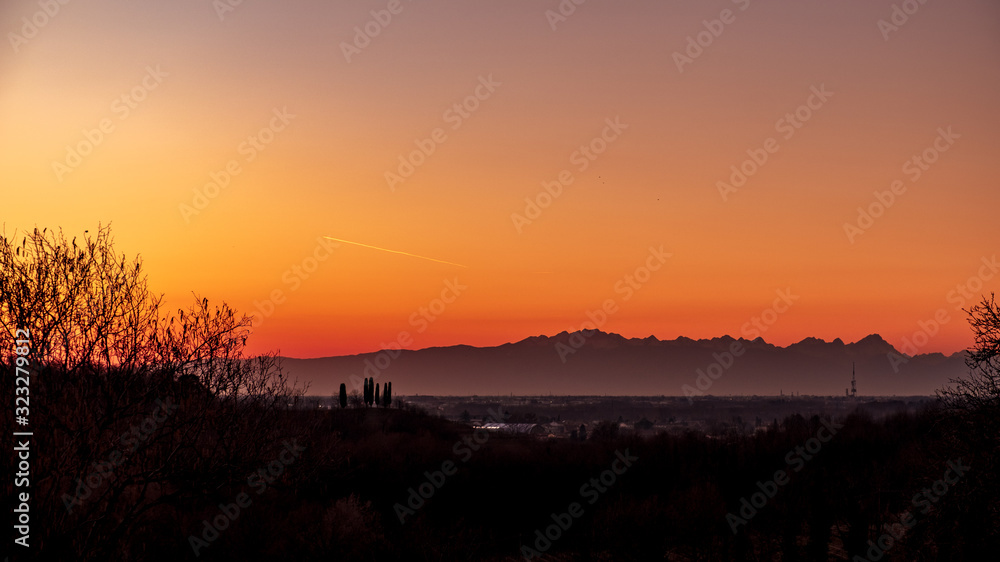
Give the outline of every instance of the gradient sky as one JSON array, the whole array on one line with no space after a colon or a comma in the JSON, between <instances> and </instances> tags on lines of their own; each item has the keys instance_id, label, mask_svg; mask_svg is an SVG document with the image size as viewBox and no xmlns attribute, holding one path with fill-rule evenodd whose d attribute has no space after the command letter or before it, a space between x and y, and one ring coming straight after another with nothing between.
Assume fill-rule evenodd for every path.
<instances>
[{"instance_id":1,"label":"gradient sky","mask_svg":"<svg viewBox=\"0 0 1000 562\"><path fill-rule=\"evenodd\" d=\"M892 31L878 25L893 16L893 1L587 1L553 28L546 10L559 10L559 0L457 2L401 0L387 25L368 24L379 33L347 60L343 48L389 2L245 1L220 17L211 0L115 1L71 1L49 18L35 2L3 2L0 23L8 42L0 51L0 162L5 230L60 227L72 236L111 222L119 251L142 255L154 290L165 293L171 306L187 305L192 291L251 313L277 290L284 298L256 328L250 349L308 357L372 351L409 335L411 348L456 344L491 345L578 328L609 298L617 309L600 328L632 337L747 335L746 324L772 306L778 290L790 289L799 298L760 335L783 346L809 336L852 341L877 332L898 347L943 309L948 320L918 350L953 352L972 344L959 287L977 296L1000 287L997 271L983 265L1000 252L996 216L1000 113L1000 4L990 0L929 0ZM738 191L723 198L717 186L771 137L778 148ZM385 175L439 127L445 138L410 176L391 190ZM573 180L535 220L518 230L512 218L565 169ZM844 229L898 179L906 190L862 233L850 239ZM617 118L628 127L583 171L573 155ZM194 215L181 210L233 159L240 171ZM697 56L679 70L676 57L727 8L733 13ZM787 137L778 120L807 103L814 87L833 92ZM907 160L934 146L940 127L958 135L916 179ZM623 283L660 246L672 256L626 297ZM320 251L323 235L466 265L461 267L346 244ZM282 126L254 157L242 143L272 123ZM459 120L452 109L491 77L498 86L479 88L478 107ZM88 154L66 172L67 148L81 146ZM465 287L451 303L434 302L455 281ZM271 120L284 107L294 118ZM111 132L86 134L104 123Z\"/></svg>"}]
</instances>

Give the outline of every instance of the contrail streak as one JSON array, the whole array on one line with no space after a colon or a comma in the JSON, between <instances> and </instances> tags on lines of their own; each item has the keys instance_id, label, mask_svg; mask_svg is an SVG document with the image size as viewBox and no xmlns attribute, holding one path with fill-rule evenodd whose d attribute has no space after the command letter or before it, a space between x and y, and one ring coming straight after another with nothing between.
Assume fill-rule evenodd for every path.
<instances>
[{"instance_id":1,"label":"contrail streak","mask_svg":"<svg viewBox=\"0 0 1000 562\"><path fill-rule=\"evenodd\" d=\"M327 236L323 236L325 238L336 241L359 246L378 250L393 253L400 254L421 259L467 268L468 266L451 262L400 251L383 248L356 242L349 241Z\"/></svg>"}]
</instances>

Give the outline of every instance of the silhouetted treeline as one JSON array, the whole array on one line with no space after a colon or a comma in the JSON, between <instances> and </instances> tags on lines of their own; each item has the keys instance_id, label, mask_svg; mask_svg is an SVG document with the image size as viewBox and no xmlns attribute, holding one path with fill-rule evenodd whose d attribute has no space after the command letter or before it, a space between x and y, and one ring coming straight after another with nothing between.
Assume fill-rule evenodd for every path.
<instances>
[{"instance_id":1,"label":"silhouetted treeline","mask_svg":"<svg viewBox=\"0 0 1000 562\"><path fill-rule=\"evenodd\" d=\"M917 521L881 560L975 560L980 552L997 546L997 497L984 468L995 465L997 450L970 450L954 440L946 414L938 410L899 414L876 422L862 413L832 423L844 426L812 456L787 456L822 431L824 419L793 416L754 435L718 439L695 433L647 439L609 436L584 442L491 434L477 449L472 429L409 409L349 409L329 411L285 411L282 426L303 429L304 462L291 465L258 496L246 481L208 488L147 512L117 551L121 560L195 560L188 539L242 491L254 500L197 558L209 560L516 560L522 547L536 542L535 531L552 524L551 514L564 512L572 501L582 502L585 512L546 553L562 560L652 560L668 556L693 560L825 560L867 556L870 545L908 510ZM749 498L781 468L791 477L734 535L726 513L740 514L741 498ZM580 487L611 467L617 450L639 459L591 505L581 500ZM912 497L943 477L950 461L958 459L972 468L923 513ZM401 522L396 505L409 506L410 496L449 460L458 468ZM186 489L203 478L177 476L170 488Z\"/></svg>"}]
</instances>

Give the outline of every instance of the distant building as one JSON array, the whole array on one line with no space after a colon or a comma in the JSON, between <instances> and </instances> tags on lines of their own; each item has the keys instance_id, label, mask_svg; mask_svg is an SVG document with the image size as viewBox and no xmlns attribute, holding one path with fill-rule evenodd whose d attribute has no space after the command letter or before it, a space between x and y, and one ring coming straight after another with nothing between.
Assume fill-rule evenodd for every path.
<instances>
[{"instance_id":1,"label":"distant building","mask_svg":"<svg viewBox=\"0 0 1000 562\"><path fill-rule=\"evenodd\" d=\"M542 425L538 424L516 423L484 423L481 428L491 432L515 434L532 435L538 436L547 434L548 432Z\"/></svg>"},{"instance_id":2,"label":"distant building","mask_svg":"<svg viewBox=\"0 0 1000 562\"><path fill-rule=\"evenodd\" d=\"M566 434L566 430L565 426L561 423L556 422L552 422L544 426L544 431L551 435L561 436Z\"/></svg>"}]
</instances>

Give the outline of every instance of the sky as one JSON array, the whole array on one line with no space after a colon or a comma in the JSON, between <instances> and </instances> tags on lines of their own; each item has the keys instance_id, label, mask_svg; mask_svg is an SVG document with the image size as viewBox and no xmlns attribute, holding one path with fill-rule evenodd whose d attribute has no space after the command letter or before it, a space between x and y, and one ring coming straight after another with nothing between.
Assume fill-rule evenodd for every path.
<instances>
[{"instance_id":1,"label":"sky","mask_svg":"<svg viewBox=\"0 0 1000 562\"><path fill-rule=\"evenodd\" d=\"M964 309L1000 286L997 161L1000 144L1000 4L989 0L866 0L490 1L384 0L341 2L310 0L43 1L2 3L0 16L0 175L4 199L1 221L7 234L37 227L61 228L71 237L110 223L119 252L142 257L152 287L174 308L190 304L192 292L256 316L250 351L312 357L368 352L389 346L497 345L535 335L594 327L632 337L757 337L782 346L810 337L855 341L876 332L901 349L952 353L973 344Z\"/></svg>"}]
</instances>

